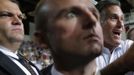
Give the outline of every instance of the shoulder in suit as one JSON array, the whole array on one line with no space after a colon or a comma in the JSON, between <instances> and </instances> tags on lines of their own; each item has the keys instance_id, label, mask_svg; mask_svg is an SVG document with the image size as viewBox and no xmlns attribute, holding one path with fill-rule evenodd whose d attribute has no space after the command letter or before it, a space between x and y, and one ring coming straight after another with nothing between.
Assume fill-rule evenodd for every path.
<instances>
[{"instance_id":1,"label":"shoulder in suit","mask_svg":"<svg viewBox=\"0 0 134 75\"><path fill-rule=\"evenodd\" d=\"M44 75L51 75L51 69L53 65L54 64L50 65L47 67L41 70L41 73Z\"/></svg>"},{"instance_id":2,"label":"shoulder in suit","mask_svg":"<svg viewBox=\"0 0 134 75\"><path fill-rule=\"evenodd\" d=\"M0 53L0 58L1 56L0 61L0 75L25 75L25 73L14 63L11 59L1 52Z\"/></svg>"}]
</instances>

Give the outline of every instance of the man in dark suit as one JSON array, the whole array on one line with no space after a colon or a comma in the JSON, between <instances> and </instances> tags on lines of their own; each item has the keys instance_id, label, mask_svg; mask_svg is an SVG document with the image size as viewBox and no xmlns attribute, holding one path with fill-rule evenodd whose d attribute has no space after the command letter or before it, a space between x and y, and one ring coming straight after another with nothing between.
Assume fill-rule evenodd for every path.
<instances>
[{"instance_id":1,"label":"man in dark suit","mask_svg":"<svg viewBox=\"0 0 134 75\"><path fill-rule=\"evenodd\" d=\"M17 56L18 52L17 51L24 38L24 30L22 20L24 18L19 8L19 6L16 0L0 0L0 75L39 75L39 72L37 68L36 68L32 65L30 65L30 62L19 55L20 56Z\"/></svg>"},{"instance_id":2,"label":"man in dark suit","mask_svg":"<svg viewBox=\"0 0 134 75\"><path fill-rule=\"evenodd\" d=\"M43 69L43 75L95 75L96 71L96 67L95 60L96 57L101 54L101 52L103 45L103 38L102 31L99 20L99 14L95 7L92 3L91 0L41 0L37 7L37 8L35 12L35 17L36 29L40 36L39 38L45 38L41 41L44 41L44 44L47 44L51 51L53 57L54 63L54 65L45 71Z\"/></svg>"}]
</instances>

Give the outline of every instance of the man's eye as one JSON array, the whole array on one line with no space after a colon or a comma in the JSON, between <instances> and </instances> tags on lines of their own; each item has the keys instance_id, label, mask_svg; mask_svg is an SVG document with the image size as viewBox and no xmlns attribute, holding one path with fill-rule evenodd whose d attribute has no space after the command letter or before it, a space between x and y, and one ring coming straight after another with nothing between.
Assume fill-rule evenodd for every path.
<instances>
[{"instance_id":1,"label":"man's eye","mask_svg":"<svg viewBox=\"0 0 134 75\"><path fill-rule=\"evenodd\" d=\"M66 18L68 18L68 19L76 17L76 14L74 12L70 12L66 14Z\"/></svg>"},{"instance_id":2,"label":"man's eye","mask_svg":"<svg viewBox=\"0 0 134 75\"><path fill-rule=\"evenodd\" d=\"M115 19L117 18L112 16L111 19Z\"/></svg>"},{"instance_id":3,"label":"man's eye","mask_svg":"<svg viewBox=\"0 0 134 75\"><path fill-rule=\"evenodd\" d=\"M114 21L117 20L117 17L113 16L109 18Z\"/></svg>"},{"instance_id":4,"label":"man's eye","mask_svg":"<svg viewBox=\"0 0 134 75\"><path fill-rule=\"evenodd\" d=\"M0 17L12 17L13 15L9 13L2 13L1 15L0 13Z\"/></svg>"}]
</instances>

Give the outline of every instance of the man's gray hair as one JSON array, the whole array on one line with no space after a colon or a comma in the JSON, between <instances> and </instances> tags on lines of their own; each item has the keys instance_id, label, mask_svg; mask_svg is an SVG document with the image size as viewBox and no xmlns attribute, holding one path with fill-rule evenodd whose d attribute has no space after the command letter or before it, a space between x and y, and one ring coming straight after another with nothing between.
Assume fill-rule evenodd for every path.
<instances>
[{"instance_id":1,"label":"man's gray hair","mask_svg":"<svg viewBox=\"0 0 134 75\"><path fill-rule=\"evenodd\" d=\"M104 1L99 1L97 5L96 4L97 9L101 12L101 10L102 10L108 6L111 5L116 5L121 6L120 2L116 0L102 0Z\"/></svg>"}]
</instances>

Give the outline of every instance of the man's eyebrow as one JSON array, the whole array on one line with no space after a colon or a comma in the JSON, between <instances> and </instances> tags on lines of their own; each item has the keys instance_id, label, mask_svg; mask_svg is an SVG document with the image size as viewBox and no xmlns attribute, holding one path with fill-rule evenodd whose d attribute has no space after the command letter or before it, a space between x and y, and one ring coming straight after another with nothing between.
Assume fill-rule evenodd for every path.
<instances>
[{"instance_id":1,"label":"man's eyebrow","mask_svg":"<svg viewBox=\"0 0 134 75\"><path fill-rule=\"evenodd\" d=\"M7 11L0 11L0 13L5 13L9 11Z\"/></svg>"},{"instance_id":2,"label":"man's eyebrow","mask_svg":"<svg viewBox=\"0 0 134 75\"><path fill-rule=\"evenodd\" d=\"M2 14L14 15L16 15L14 13L7 11L0 11L0 16L4 15ZM20 13L19 15L18 13L18 17L23 18L21 19L26 19L27 18L25 14L24 13Z\"/></svg>"},{"instance_id":3,"label":"man's eyebrow","mask_svg":"<svg viewBox=\"0 0 134 75\"><path fill-rule=\"evenodd\" d=\"M12 12L6 11L0 11L0 14L6 13L9 14L14 14Z\"/></svg>"},{"instance_id":4,"label":"man's eyebrow","mask_svg":"<svg viewBox=\"0 0 134 75\"><path fill-rule=\"evenodd\" d=\"M70 8L63 8L65 9L60 9L62 10L58 11L55 17L56 18L58 18L62 16L62 15L70 10Z\"/></svg>"},{"instance_id":5,"label":"man's eyebrow","mask_svg":"<svg viewBox=\"0 0 134 75\"><path fill-rule=\"evenodd\" d=\"M0 16L9 15L13 15L13 13L12 12L4 11L0 11Z\"/></svg>"}]
</instances>

